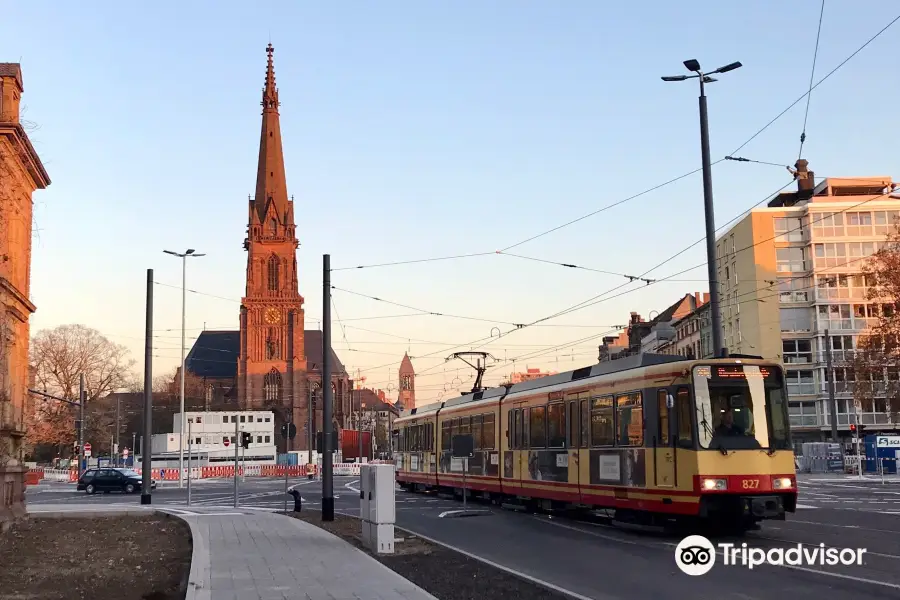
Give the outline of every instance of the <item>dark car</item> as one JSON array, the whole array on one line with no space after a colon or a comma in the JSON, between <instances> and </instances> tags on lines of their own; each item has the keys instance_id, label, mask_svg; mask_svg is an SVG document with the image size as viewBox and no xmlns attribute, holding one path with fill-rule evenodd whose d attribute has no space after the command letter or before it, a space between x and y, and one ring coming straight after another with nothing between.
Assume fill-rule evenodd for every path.
<instances>
[{"instance_id":1,"label":"dark car","mask_svg":"<svg viewBox=\"0 0 900 600\"><path fill-rule=\"evenodd\" d=\"M133 470L122 468L96 468L86 470L79 479L77 485L77 491L85 490L87 494L93 494L99 491L103 492L120 491L124 493L134 493L142 490L142 476ZM156 482L151 480L151 489L156 489Z\"/></svg>"}]
</instances>

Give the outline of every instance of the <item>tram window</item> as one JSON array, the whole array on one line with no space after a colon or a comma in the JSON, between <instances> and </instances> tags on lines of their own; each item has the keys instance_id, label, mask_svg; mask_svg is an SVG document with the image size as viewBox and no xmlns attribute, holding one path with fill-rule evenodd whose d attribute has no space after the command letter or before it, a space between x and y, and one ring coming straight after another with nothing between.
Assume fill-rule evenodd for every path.
<instances>
[{"instance_id":1,"label":"tram window","mask_svg":"<svg viewBox=\"0 0 900 600\"><path fill-rule=\"evenodd\" d=\"M640 392L617 396L618 446L643 446L643 419L642 396Z\"/></svg>"},{"instance_id":2,"label":"tram window","mask_svg":"<svg viewBox=\"0 0 900 600\"><path fill-rule=\"evenodd\" d=\"M540 406L538 407L531 407L530 412L529 425L530 429L529 444L529 448L543 448L547 446L546 421L546 407Z\"/></svg>"},{"instance_id":3,"label":"tram window","mask_svg":"<svg viewBox=\"0 0 900 600\"><path fill-rule=\"evenodd\" d=\"M482 449L491 450L495 448L495 417L494 413L488 413L483 415L482 445Z\"/></svg>"},{"instance_id":4,"label":"tram window","mask_svg":"<svg viewBox=\"0 0 900 600\"><path fill-rule=\"evenodd\" d=\"M573 448L578 448L581 435L579 420L579 406L578 402L573 400L568 403L568 447Z\"/></svg>"},{"instance_id":5,"label":"tram window","mask_svg":"<svg viewBox=\"0 0 900 600\"><path fill-rule=\"evenodd\" d=\"M514 411L510 410L507 414L507 421L506 437L508 444L509 450L514 448Z\"/></svg>"},{"instance_id":6,"label":"tram window","mask_svg":"<svg viewBox=\"0 0 900 600\"><path fill-rule=\"evenodd\" d=\"M677 442L678 446L689 448L693 447L691 407L690 394L688 388L681 388L677 391L676 400L676 415L678 426L678 433Z\"/></svg>"},{"instance_id":7,"label":"tram window","mask_svg":"<svg viewBox=\"0 0 900 600\"><path fill-rule=\"evenodd\" d=\"M482 427L483 419L482 415L476 415L471 418L471 431L473 439L473 446L474 450L482 450Z\"/></svg>"},{"instance_id":8,"label":"tram window","mask_svg":"<svg viewBox=\"0 0 900 600\"><path fill-rule=\"evenodd\" d=\"M551 448L561 448L565 447L566 437L566 415L564 403L559 402L548 404L547 409L547 423L548 427L547 446Z\"/></svg>"},{"instance_id":9,"label":"tram window","mask_svg":"<svg viewBox=\"0 0 900 600\"><path fill-rule=\"evenodd\" d=\"M591 412L591 446L611 446L615 444L614 414L613 403L613 398L610 396L607 397L595 398L591 400L592 409Z\"/></svg>"},{"instance_id":10,"label":"tram window","mask_svg":"<svg viewBox=\"0 0 900 600\"><path fill-rule=\"evenodd\" d=\"M581 412L581 447L585 448L590 447L590 431L591 425L589 400L583 399L581 402L580 414Z\"/></svg>"},{"instance_id":11,"label":"tram window","mask_svg":"<svg viewBox=\"0 0 900 600\"><path fill-rule=\"evenodd\" d=\"M459 428L455 435L467 435L471 433L470 426L470 417L467 416L458 418Z\"/></svg>"},{"instance_id":12,"label":"tram window","mask_svg":"<svg viewBox=\"0 0 900 600\"><path fill-rule=\"evenodd\" d=\"M451 445L451 425L449 420L444 420L441 425L441 447L442 451L451 451L450 443Z\"/></svg>"},{"instance_id":13,"label":"tram window","mask_svg":"<svg viewBox=\"0 0 900 600\"><path fill-rule=\"evenodd\" d=\"M657 434L658 444L663 447L669 446L669 411L667 404L668 391L665 389L659 389L657 393L658 397L658 425Z\"/></svg>"}]
</instances>

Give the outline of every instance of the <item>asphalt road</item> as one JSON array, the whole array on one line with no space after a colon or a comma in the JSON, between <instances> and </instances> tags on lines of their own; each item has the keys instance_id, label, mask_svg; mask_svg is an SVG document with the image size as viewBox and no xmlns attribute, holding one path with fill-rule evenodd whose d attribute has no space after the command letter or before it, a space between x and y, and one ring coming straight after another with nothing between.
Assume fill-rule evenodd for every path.
<instances>
[{"instance_id":1,"label":"asphalt road","mask_svg":"<svg viewBox=\"0 0 900 600\"><path fill-rule=\"evenodd\" d=\"M883 484L878 480L800 477L800 507L787 521L766 523L763 529L740 539L714 539L764 549L795 547L799 543L813 547L866 549L863 566L744 567L722 565L721 556L709 573L693 578L678 571L673 552L681 536L619 528L542 515L532 515L470 502L469 507L477 516L459 518L462 502L447 498L397 491L397 526L568 591L573 597L602 600L707 595L722 599L761 600L789 596L794 600L849 599L863 596L870 600L900 598L900 480ZM139 503L139 498L115 494L88 496L64 485L30 487L27 498L33 504L97 503ZM240 507L279 511L284 505L284 480L248 478L240 487ZM192 507L203 509L233 506L233 482L200 482L192 488ZM350 477L335 477L334 493L337 512L359 515L358 479ZM184 490L161 487L154 492L153 505L187 510ZM304 510L320 510L320 483L291 479L304 498Z\"/></svg>"}]
</instances>

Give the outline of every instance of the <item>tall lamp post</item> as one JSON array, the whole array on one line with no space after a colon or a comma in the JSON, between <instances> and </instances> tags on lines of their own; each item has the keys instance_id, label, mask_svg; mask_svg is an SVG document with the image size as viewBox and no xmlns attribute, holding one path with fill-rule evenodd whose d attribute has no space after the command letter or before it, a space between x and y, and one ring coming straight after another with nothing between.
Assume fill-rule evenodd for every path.
<instances>
[{"instance_id":1,"label":"tall lamp post","mask_svg":"<svg viewBox=\"0 0 900 600\"><path fill-rule=\"evenodd\" d=\"M718 81L710 75L725 73L740 68L742 63L734 62L706 73L702 72L699 62L695 59L684 60L685 67L694 74L690 75L665 76L661 79L666 82L684 81L695 78L699 80L700 88L699 104L704 198L707 255L710 302L710 310L712 322L712 336L714 356L725 356L719 299L715 245L715 225L712 188L707 105L704 84Z\"/></svg>"},{"instance_id":2,"label":"tall lamp post","mask_svg":"<svg viewBox=\"0 0 900 600\"><path fill-rule=\"evenodd\" d=\"M179 488L184 488L184 482L183 478L184 468L184 439L186 423L185 410L185 339L186 297L186 259L189 257L201 257L206 255L202 253L196 253L194 249L187 249L184 253L180 253L164 249L164 253L178 257L182 259L183 267L182 290L182 316L181 339L180 404L180 411L181 419L179 441Z\"/></svg>"}]
</instances>

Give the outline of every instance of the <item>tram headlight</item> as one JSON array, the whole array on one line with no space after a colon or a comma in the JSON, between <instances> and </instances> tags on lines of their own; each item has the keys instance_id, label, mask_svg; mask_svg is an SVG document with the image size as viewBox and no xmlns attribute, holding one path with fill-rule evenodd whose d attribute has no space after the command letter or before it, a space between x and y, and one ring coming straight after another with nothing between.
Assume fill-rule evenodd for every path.
<instances>
[{"instance_id":1,"label":"tram headlight","mask_svg":"<svg viewBox=\"0 0 900 600\"><path fill-rule=\"evenodd\" d=\"M701 482L702 489L708 491L719 490L723 490L727 489L727 482L725 479L709 478L704 478Z\"/></svg>"},{"instance_id":2,"label":"tram headlight","mask_svg":"<svg viewBox=\"0 0 900 600\"><path fill-rule=\"evenodd\" d=\"M784 477L786 478L775 478L773 481L773 489L781 489L781 490L793 488L793 482L790 478Z\"/></svg>"}]
</instances>

